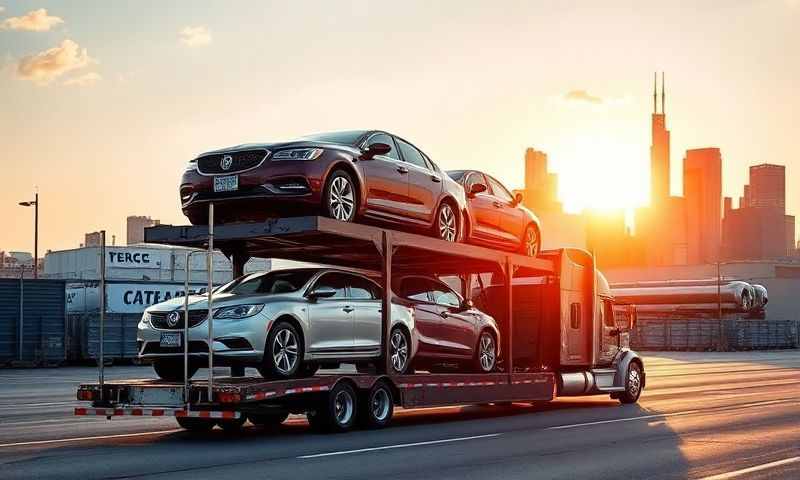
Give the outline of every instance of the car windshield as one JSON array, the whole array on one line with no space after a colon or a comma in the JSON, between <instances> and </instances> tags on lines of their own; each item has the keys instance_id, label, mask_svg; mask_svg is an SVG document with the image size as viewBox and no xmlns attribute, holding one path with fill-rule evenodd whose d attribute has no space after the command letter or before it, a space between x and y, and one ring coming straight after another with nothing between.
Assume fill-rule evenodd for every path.
<instances>
[{"instance_id":1,"label":"car windshield","mask_svg":"<svg viewBox=\"0 0 800 480\"><path fill-rule=\"evenodd\" d=\"M282 294L295 292L304 286L317 271L313 269L299 269L295 270L282 270L249 274L238 278L220 288L216 293L227 293L237 295L260 294Z\"/></svg>"},{"instance_id":2,"label":"car windshield","mask_svg":"<svg viewBox=\"0 0 800 480\"><path fill-rule=\"evenodd\" d=\"M366 132L362 130L360 131L352 131L330 132L319 133L308 135L301 137L302 140L310 140L322 142L327 142L348 145L355 146L358 141Z\"/></svg>"},{"instance_id":3,"label":"car windshield","mask_svg":"<svg viewBox=\"0 0 800 480\"><path fill-rule=\"evenodd\" d=\"M460 181L467 172L468 171L462 170L450 170L452 171L447 171L448 176L453 180L457 182Z\"/></svg>"}]
</instances>

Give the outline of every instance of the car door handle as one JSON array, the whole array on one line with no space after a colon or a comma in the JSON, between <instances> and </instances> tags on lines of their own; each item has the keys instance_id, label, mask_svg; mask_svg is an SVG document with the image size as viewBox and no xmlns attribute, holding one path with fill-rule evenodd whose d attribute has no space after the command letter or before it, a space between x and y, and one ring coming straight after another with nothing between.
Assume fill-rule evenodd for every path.
<instances>
[{"instance_id":1,"label":"car door handle","mask_svg":"<svg viewBox=\"0 0 800 480\"><path fill-rule=\"evenodd\" d=\"M502 208L503 206L504 205L500 202L497 201L493 202L494 207L498 208Z\"/></svg>"},{"instance_id":2,"label":"car door handle","mask_svg":"<svg viewBox=\"0 0 800 480\"><path fill-rule=\"evenodd\" d=\"M440 313L440 315L441 317L446 319L446 318L450 317L450 313L446 311L444 311Z\"/></svg>"},{"instance_id":3,"label":"car door handle","mask_svg":"<svg viewBox=\"0 0 800 480\"><path fill-rule=\"evenodd\" d=\"M408 168L404 167L399 167L398 166L397 171L402 174L406 174L409 172Z\"/></svg>"},{"instance_id":4,"label":"car door handle","mask_svg":"<svg viewBox=\"0 0 800 480\"><path fill-rule=\"evenodd\" d=\"M343 311L347 313L353 312L355 310L354 308L350 306L345 306L347 307L342 308Z\"/></svg>"},{"instance_id":5,"label":"car door handle","mask_svg":"<svg viewBox=\"0 0 800 480\"><path fill-rule=\"evenodd\" d=\"M431 175L431 180L435 183L441 183L441 181L442 181L440 177L436 175Z\"/></svg>"}]
</instances>

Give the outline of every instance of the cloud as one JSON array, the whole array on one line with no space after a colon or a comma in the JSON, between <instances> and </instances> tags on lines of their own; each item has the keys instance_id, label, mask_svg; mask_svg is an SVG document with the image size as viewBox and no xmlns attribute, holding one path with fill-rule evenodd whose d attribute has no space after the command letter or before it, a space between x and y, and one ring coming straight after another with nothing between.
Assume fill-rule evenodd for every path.
<instances>
[{"instance_id":1,"label":"cloud","mask_svg":"<svg viewBox=\"0 0 800 480\"><path fill-rule=\"evenodd\" d=\"M102 76L95 72L89 72L89 73L68 79L64 81L63 85L68 86L72 86L85 87L90 86L101 80L102 80Z\"/></svg>"},{"instance_id":2,"label":"cloud","mask_svg":"<svg viewBox=\"0 0 800 480\"><path fill-rule=\"evenodd\" d=\"M65 22L60 17L48 15L47 10L43 8L32 11L20 17L11 17L5 20L0 24L0 28L4 29L41 32L42 31L49 31L52 27Z\"/></svg>"},{"instance_id":3,"label":"cloud","mask_svg":"<svg viewBox=\"0 0 800 480\"><path fill-rule=\"evenodd\" d=\"M186 26L179 33L181 43L191 47L202 46L210 44L212 40L211 34L207 28L203 26Z\"/></svg>"},{"instance_id":4,"label":"cloud","mask_svg":"<svg viewBox=\"0 0 800 480\"><path fill-rule=\"evenodd\" d=\"M595 104L601 104L605 101L600 97L589 94L586 90L573 90L568 92L564 95L564 99L568 101L579 102L583 102Z\"/></svg>"},{"instance_id":5,"label":"cloud","mask_svg":"<svg viewBox=\"0 0 800 480\"><path fill-rule=\"evenodd\" d=\"M69 39L65 39L58 46L21 59L17 67L17 73L19 77L33 82L41 86L49 84L55 79L70 71L86 67L96 61L89 56L86 49L81 49L77 43Z\"/></svg>"}]
</instances>

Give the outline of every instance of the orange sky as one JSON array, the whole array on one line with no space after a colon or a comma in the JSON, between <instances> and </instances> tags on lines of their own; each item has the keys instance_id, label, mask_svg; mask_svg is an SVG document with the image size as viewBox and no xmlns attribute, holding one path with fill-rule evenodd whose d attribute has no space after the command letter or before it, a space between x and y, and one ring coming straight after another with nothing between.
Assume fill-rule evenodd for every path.
<instances>
[{"instance_id":1,"label":"orange sky","mask_svg":"<svg viewBox=\"0 0 800 480\"><path fill-rule=\"evenodd\" d=\"M740 196L749 165L766 162L787 164L787 205L790 214L800 214L800 163L797 153L800 63L800 3L796 0L693 2L602 2L571 2L567 8L560 2L236 2L137 2L129 5L112 2L0 2L0 86L0 142L3 186L0 190L0 250L32 250L32 210L16 206L38 187L41 195L40 250L77 247L84 233L103 228L123 240L125 215L149 215L169 223L185 223L179 210L177 184L185 162L203 150L244 142L280 140L311 132L357 128L382 128L411 139L444 168L484 168L513 188L521 187L524 149L529 146L546 151L560 177L562 198L572 211L588 206L633 207L647 199L652 71L667 71L667 123L672 133L673 193L681 193L681 159L686 148L717 146L723 151L725 195Z\"/></svg>"}]
</instances>

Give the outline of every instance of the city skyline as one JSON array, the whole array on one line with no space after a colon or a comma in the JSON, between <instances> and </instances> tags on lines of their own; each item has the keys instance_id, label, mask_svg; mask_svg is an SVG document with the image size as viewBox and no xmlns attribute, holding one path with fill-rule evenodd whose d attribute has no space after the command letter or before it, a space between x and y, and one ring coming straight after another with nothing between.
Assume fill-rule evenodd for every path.
<instances>
[{"instance_id":1,"label":"city skyline","mask_svg":"<svg viewBox=\"0 0 800 480\"><path fill-rule=\"evenodd\" d=\"M0 235L0 249L17 251L33 249L32 213L16 204L31 197L37 184L41 194L40 251L76 247L85 232L101 229L122 239L127 215L148 215L168 223L186 223L178 206L177 180L186 161L202 150L250 141L262 141L323 130L376 126L413 138L443 168L490 166L494 174L512 188L522 187L524 165L520 158L529 144L549 154L552 171L559 174L560 199L569 212L589 207L633 209L647 202L650 193L647 113L650 109L649 86L653 69L666 71L672 148L670 194L682 194L680 161L687 149L720 147L723 160L722 195L739 198L750 166L765 163L786 165L786 211L791 215L800 211L800 170L794 151L795 125L791 120L800 103L792 93L800 68L778 54L786 41L800 43L800 35L792 26L800 17L800 9L792 2L742 2L735 4L705 4L688 12L679 6L644 7L631 14L622 2L600 10L589 7L547 9L511 2L502 13L480 4L460 4L456 14L446 5L410 4L389 15L386 5L354 5L353 11L316 4L310 17L305 4L282 7L284 20L270 32L255 33L245 25L261 23L275 15L274 5L246 3L236 13L215 4L198 3L189 13L174 5L168 19L159 17L154 2L132 9L47 1L32 4L3 4L0 21L20 17L40 7L46 9L46 29L26 31L11 27L0 30L2 62L0 99L7 108L0 116L4 164L13 166L0 201L0 214L7 226ZM349 33L322 45L284 31L300 17L309 28L348 27ZM361 57L390 58L397 71L386 77L384 66L348 73L335 67ZM68 64L56 72L34 68L36 56L57 48ZM396 39L382 38L366 44L361 40L374 31L369 19L381 19L381 28L394 30ZM270 58L276 40L289 58L253 68L252 58ZM314 58L315 70L334 72L327 76L280 74L306 68L305 59ZM591 45L570 40L570 32L580 30L597 40ZM361 98L379 98L381 108L352 110L367 105ZM127 25L109 37L99 24ZM469 25L496 33L473 39ZM761 35L758 46L745 43L752 30ZM413 27L420 24L439 26L435 34ZM563 28L552 27L552 14L565 21ZM608 37L609 28L624 32ZM742 65L759 65L743 73ZM138 27L149 21L147 34Z\"/></svg>"}]
</instances>

